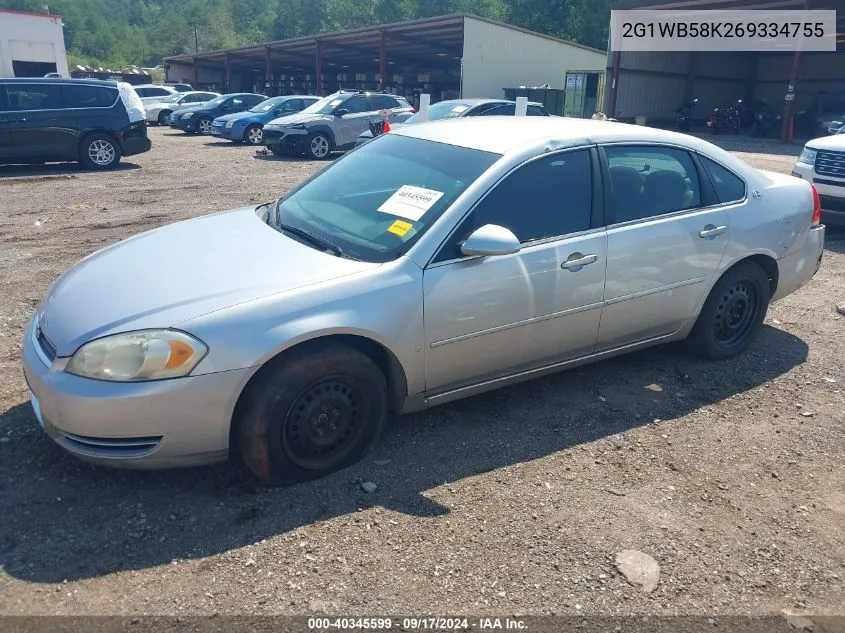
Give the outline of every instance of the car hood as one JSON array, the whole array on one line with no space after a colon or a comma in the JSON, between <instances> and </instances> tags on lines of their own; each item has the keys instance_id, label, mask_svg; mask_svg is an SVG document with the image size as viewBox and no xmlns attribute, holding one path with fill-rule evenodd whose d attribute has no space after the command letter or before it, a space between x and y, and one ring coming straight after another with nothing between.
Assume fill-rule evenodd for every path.
<instances>
[{"instance_id":1,"label":"car hood","mask_svg":"<svg viewBox=\"0 0 845 633\"><path fill-rule=\"evenodd\" d=\"M845 151L845 135L840 134L813 139L807 142L806 146L812 149L831 150Z\"/></svg>"},{"instance_id":2,"label":"car hood","mask_svg":"<svg viewBox=\"0 0 845 633\"><path fill-rule=\"evenodd\" d=\"M216 118L216 120L226 122L233 120L248 119L252 117L259 117L259 114L246 111L242 112L233 113L222 115Z\"/></svg>"},{"instance_id":3,"label":"car hood","mask_svg":"<svg viewBox=\"0 0 845 633\"><path fill-rule=\"evenodd\" d=\"M269 124L278 125L285 125L301 123L310 123L333 118L331 115L323 115L311 113L297 113L274 119Z\"/></svg>"},{"instance_id":4,"label":"car hood","mask_svg":"<svg viewBox=\"0 0 845 633\"><path fill-rule=\"evenodd\" d=\"M316 250L278 232L263 221L252 207L199 217L159 228L114 244L82 260L59 278L42 304L41 329L56 347L58 356L69 356L82 344L98 337L140 329L173 327L184 321L230 306L366 270L380 265L341 258Z\"/></svg>"}]
</instances>

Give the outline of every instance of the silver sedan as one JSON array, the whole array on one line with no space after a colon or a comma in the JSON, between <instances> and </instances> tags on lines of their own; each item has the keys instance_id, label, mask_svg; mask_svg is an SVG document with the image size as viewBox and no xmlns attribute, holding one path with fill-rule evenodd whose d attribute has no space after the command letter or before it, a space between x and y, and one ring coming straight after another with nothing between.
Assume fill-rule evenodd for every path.
<instances>
[{"instance_id":1,"label":"silver sedan","mask_svg":"<svg viewBox=\"0 0 845 633\"><path fill-rule=\"evenodd\" d=\"M681 134L609 122L540 117L483 117L407 126L356 149L275 202L204 216L144 233L101 250L73 266L51 288L27 328L23 348L24 368L37 418L49 436L74 455L106 465L152 468L209 463L237 453L263 483L282 484L315 478L355 462L377 441L389 412L410 412L646 346L684 339L695 353L718 360L743 352L760 329L769 303L792 293L812 278L820 265L824 236L818 197L811 184L796 178L758 171L707 142Z\"/></svg>"}]
</instances>

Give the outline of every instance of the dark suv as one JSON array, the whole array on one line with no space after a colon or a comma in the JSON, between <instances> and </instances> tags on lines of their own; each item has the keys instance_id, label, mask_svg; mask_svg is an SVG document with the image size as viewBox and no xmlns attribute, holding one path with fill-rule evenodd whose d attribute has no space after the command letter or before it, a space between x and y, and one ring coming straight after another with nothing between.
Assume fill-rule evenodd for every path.
<instances>
[{"instance_id":1,"label":"dark suv","mask_svg":"<svg viewBox=\"0 0 845 633\"><path fill-rule=\"evenodd\" d=\"M220 96L213 100L180 110L171 116L170 123L172 128L180 129L187 133L198 133L206 135L211 133L212 121L219 116L246 111L266 100L267 96L251 93L232 93Z\"/></svg>"},{"instance_id":2,"label":"dark suv","mask_svg":"<svg viewBox=\"0 0 845 633\"><path fill-rule=\"evenodd\" d=\"M119 84L114 81L45 78L47 79L0 79L0 164L41 163L59 161L78 161L92 169L107 169L117 165L121 157L146 152L151 146L144 118L143 106L128 84Z\"/></svg>"}]
</instances>

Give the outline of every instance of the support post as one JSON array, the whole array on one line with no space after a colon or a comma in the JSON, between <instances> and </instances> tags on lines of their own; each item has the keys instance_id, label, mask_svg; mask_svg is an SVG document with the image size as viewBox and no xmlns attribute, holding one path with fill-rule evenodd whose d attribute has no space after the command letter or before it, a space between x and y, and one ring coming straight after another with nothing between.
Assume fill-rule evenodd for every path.
<instances>
[{"instance_id":1,"label":"support post","mask_svg":"<svg viewBox=\"0 0 845 633\"><path fill-rule=\"evenodd\" d=\"M386 87L386 39L385 30L380 30L380 53L379 57L380 69L380 89L385 91Z\"/></svg>"},{"instance_id":2,"label":"support post","mask_svg":"<svg viewBox=\"0 0 845 633\"><path fill-rule=\"evenodd\" d=\"M691 102L694 97L694 89L698 58L695 51L690 51L688 58L688 71L685 86L685 95L684 100L687 102Z\"/></svg>"},{"instance_id":3,"label":"support post","mask_svg":"<svg viewBox=\"0 0 845 633\"><path fill-rule=\"evenodd\" d=\"M267 90L269 96L271 96L270 93L273 92L272 85L272 65L271 60L270 47L266 45L265 50L265 86Z\"/></svg>"},{"instance_id":4,"label":"support post","mask_svg":"<svg viewBox=\"0 0 845 633\"><path fill-rule=\"evenodd\" d=\"M791 142L794 132L792 122L795 110L796 90L801 58L802 50L794 50L792 64L787 92L785 96L785 104L780 139L783 142ZM804 5L804 10L811 10L812 0L805 0Z\"/></svg>"},{"instance_id":5,"label":"support post","mask_svg":"<svg viewBox=\"0 0 845 633\"><path fill-rule=\"evenodd\" d=\"M608 98L606 113L609 118L615 118L616 114L617 98L619 78L621 59L621 51L613 51L612 57L611 85Z\"/></svg>"},{"instance_id":6,"label":"support post","mask_svg":"<svg viewBox=\"0 0 845 633\"><path fill-rule=\"evenodd\" d=\"M192 70L192 86L194 90L198 90L198 61L196 56L192 58L193 63Z\"/></svg>"},{"instance_id":7,"label":"support post","mask_svg":"<svg viewBox=\"0 0 845 633\"><path fill-rule=\"evenodd\" d=\"M315 86L315 96L322 96L322 72L321 49L321 41L316 38L316 50L315 65L316 69Z\"/></svg>"},{"instance_id":8,"label":"support post","mask_svg":"<svg viewBox=\"0 0 845 633\"><path fill-rule=\"evenodd\" d=\"M233 92L231 88L231 66L230 55L227 53L225 56L225 72L224 93Z\"/></svg>"}]
</instances>

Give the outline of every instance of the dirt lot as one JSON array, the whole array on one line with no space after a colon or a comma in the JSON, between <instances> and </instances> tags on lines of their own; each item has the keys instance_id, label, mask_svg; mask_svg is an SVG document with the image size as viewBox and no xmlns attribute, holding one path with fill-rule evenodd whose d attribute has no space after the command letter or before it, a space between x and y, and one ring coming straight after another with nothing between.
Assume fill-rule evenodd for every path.
<instances>
[{"instance_id":1,"label":"dirt lot","mask_svg":"<svg viewBox=\"0 0 845 633\"><path fill-rule=\"evenodd\" d=\"M363 463L322 480L286 489L261 490L230 466L156 473L118 472L88 466L68 456L44 436L31 413L20 367L20 339L25 323L51 282L74 261L105 245L145 229L207 212L272 199L320 166L312 162L257 158L251 149L153 129L153 151L127 160L121 170L106 174L87 173L76 166L0 169L0 614L455 613L478 614L674 614L845 613L845 397L843 320L834 307L845 300L845 241L830 239L822 268L810 285L771 308L764 331L749 353L725 363L702 362L674 346L653 349L392 421L378 450ZM645 551L660 563L660 585L649 595L631 587L613 566L614 553L627 548ZM757 166L787 172L800 148L721 138L723 144ZM375 481L378 490L365 494L359 482Z\"/></svg>"}]
</instances>

